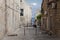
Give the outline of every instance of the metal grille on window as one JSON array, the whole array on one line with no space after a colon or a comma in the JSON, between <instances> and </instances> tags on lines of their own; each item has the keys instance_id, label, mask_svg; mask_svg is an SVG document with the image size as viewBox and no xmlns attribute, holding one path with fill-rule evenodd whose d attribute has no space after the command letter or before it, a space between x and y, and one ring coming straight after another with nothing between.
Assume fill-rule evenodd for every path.
<instances>
[{"instance_id":1,"label":"metal grille on window","mask_svg":"<svg viewBox=\"0 0 60 40\"><path fill-rule=\"evenodd\" d=\"M19 9L21 10L20 16L23 16L23 9Z\"/></svg>"}]
</instances>

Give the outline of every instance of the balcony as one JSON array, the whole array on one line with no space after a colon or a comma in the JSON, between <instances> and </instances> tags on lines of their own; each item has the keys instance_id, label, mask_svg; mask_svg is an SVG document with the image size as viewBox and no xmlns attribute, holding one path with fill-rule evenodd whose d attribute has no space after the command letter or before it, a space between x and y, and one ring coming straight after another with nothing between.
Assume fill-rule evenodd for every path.
<instances>
[{"instance_id":1,"label":"balcony","mask_svg":"<svg viewBox=\"0 0 60 40\"><path fill-rule=\"evenodd\" d=\"M54 0L49 0L49 4L51 2L54 2Z\"/></svg>"}]
</instances>

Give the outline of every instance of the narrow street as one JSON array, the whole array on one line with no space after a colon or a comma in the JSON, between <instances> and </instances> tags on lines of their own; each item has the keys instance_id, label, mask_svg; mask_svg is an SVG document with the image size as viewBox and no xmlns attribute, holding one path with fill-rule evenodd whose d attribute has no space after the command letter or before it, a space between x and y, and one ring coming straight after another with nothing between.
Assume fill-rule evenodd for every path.
<instances>
[{"instance_id":1,"label":"narrow street","mask_svg":"<svg viewBox=\"0 0 60 40\"><path fill-rule=\"evenodd\" d=\"M0 0L0 40L60 40L60 0Z\"/></svg>"},{"instance_id":2,"label":"narrow street","mask_svg":"<svg viewBox=\"0 0 60 40\"><path fill-rule=\"evenodd\" d=\"M16 33L18 33L18 35L16 36L7 36L7 35L2 39L5 40L59 40L59 38L57 38L51 37L46 34L44 34L44 32L39 31L39 29L38 27L36 31L36 28L30 27L25 27L25 36L24 33L24 27L20 28Z\"/></svg>"}]
</instances>

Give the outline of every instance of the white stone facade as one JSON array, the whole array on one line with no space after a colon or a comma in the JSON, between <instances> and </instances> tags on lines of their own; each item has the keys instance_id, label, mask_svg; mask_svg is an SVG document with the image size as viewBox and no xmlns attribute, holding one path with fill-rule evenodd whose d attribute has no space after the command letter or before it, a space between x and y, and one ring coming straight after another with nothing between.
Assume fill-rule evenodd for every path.
<instances>
[{"instance_id":1,"label":"white stone facade","mask_svg":"<svg viewBox=\"0 0 60 40\"><path fill-rule=\"evenodd\" d=\"M6 32L8 35L13 34L14 34L19 27L20 23L20 0L0 0L0 40Z\"/></svg>"},{"instance_id":2,"label":"white stone facade","mask_svg":"<svg viewBox=\"0 0 60 40\"><path fill-rule=\"evenodd\" d=\"M15 34L17 30L20 26L20 24L22 24L27 25L29 21L30 24L32 16L31 9L31 7L29 6L23 1L22 5L20 1L21 0L0 0L0 40L5 34L12 35L10 34ZM23 8L24 10L24 16L22 18L20 15L20 9ZM22 21L21 22L21 20L22 20Z\"/></svg>"},{"instance_id":3,"label":"white stone facade","mask_svg":"<svg viewBox=\"0 0 60 40\"><path fill-rule=\"evenodd\" d=\"M19 27L20 17L20 8L19 10L20 6L20 0L7 0L7 24L8 30L8 34L15 32L18 27Z\"/></svg>"},{"instance_id":4,"label":"white stone facade","mask_svg":"<svg viewBox=\"0 0 60 40\"><path fill-rule=\"evenodd\" d=\"M22 0L22 2L20 3L21 6L19 7L25 11L23 13L25 15L21 16L21 19L24 21L19 20L21 21L20 23L22 23L21 25L23 25L23 26L27 26L27 25L31 24L31 19L32 19L32 10L30 6L26 4L24 0ZM24 24L23 23L24 23Z\"/></svg>"},{"instance_id":5,"label":"white stone facade","mask_svg":"<svg viewBox=\"0 0 60 40\"><path fill-rule=\"evenodd\" d=\"M4 0L0 0L0 40L2 38L5 32L5 11L4 13L5 9L5 4Z\"/></svg>"}]
</instances>

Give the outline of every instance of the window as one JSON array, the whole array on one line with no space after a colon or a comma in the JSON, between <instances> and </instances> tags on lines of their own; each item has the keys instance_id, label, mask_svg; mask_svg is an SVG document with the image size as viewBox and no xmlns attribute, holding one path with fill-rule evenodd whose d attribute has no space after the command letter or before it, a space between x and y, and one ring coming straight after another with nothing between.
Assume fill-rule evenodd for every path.
<instances>
[{"instance_id":1,"label":"window","mask_svg":"<svg viewBox=\"0 0 60 40\"><path fill-rule=\"evenodd\" d=\"M22 0L19 1L22 2Z\"/></svg>"},{"instance_id":2,"label":"window","mask_svg":"<svg viewBox=\"0 0 60 40\"><path fill-rule=\"evenodd\" d=\"M52 8L56 8L56 3L53 2L52 4Z\"/></svg>"},{"instance_id":3,"label":"window","mask_svg":"<svg viewBox=\"0 0 60 40\"><path fill-rule=\"evenodd\" d=\"M21 13L20 12L20 16L23 16L23 9L20 9Z\"/></svg>"},{"instance_id":4,"label":"window","mask_svg":"<svg viewBox=\"0 0 60 40\"><path fill-rule=\"evenodd\" d=\"M45 14L46 16L47 12L46 10L44 14Z\"/></svg>"}]
</instances>

